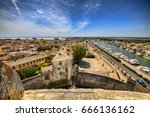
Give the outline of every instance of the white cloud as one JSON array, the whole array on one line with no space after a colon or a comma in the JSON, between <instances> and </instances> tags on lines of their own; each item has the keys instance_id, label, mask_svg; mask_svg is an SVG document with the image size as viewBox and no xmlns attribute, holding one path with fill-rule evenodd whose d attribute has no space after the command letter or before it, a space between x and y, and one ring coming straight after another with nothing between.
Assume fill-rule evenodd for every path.
<instances>
[{"instance_id":1,"label":"white cloud","mask_svg":"<svg viewBox=\"0 0 150 117\"><path fill-rule=\"evenodd\" d=\"M83 9L85 10L85 13L88 13L96 11L101 5L102 5L100 0L89 0L83 5Z\"/></svg>"},{"instance_id":2,"label":"white cloud","mask_svg":"<svg viewBox=\"0 0 150 117\"><path fill-rule=\"evenodd\" d=\"M5 16L14 18L14 20L10 20L9 18L5 19L5 20L0 17L0 36L20 36L24 35L25 36L44 36L57 35L68 32L71 30L71 21L69 15L56 4L52 4L48 7L43 8L45 9L37 9L36 11L32 12L21 12L24 13L28 19L26 21L25 17L23 20L15 20L18 19L16 15L9 11L10 12L4 12ZM15 5L17 1L16 0L12 0L12 1ZM41 22L36 22L38 20ZM18 10L20 9L17 6ZM3 10L6 11L8 10Z\"/></svg>"},{"instance_id":3,"label":"white cloud","mask_svg":"<svg viewBox=\"0 0 150 117\"><path fill-rule=\"evenodd\" d=\"M2 19L4 18L0 17L0 36L24 36L53 36L69 34L77 32L83 29L90 24L89 23L87 20L82 20L80 21L76 24L72 24L72 23L68 9L64 6L58 2L51 2L51 4L45 3L43 0L42 2L40 1L42 7L39 7L37 9L36 5L31 5L32 8L38 10L31 10L31 12L29 12L24 9L21 14L20 10L16 4L17 0L11 0L17 10L17 11L20 15L21 18L23 13L24 15L24 19L22 20L18 20L19 16L18 18L15 13L7 10L3 10L8 12L6 12L2 13L5 14L6 18ZM75 4L71 3L68 3L68 6L75 6ZM28 9L28 6L25 8ZM43 5L44 6L46 7L43 8ZM11 15L11 19L10 21L10 17ZM0 10L1 12L1 8Z\"/></svg>"},{"instance_id":4,"label":"white cloud","mask_svg":"<svg viewBox=\"0 0 150 117\"><path fill-rule=\"evenodd\" d=\"M69 31L67 30L71 30L67 27L62 27L58 28L50 27L42 27L38 25L33 22L27 21L12 21L0 20L0 36L2 37L6 37L6 36L10 37L14 36L12 37L25 36L50 36L59 34L64 33Z\"/></svg>"},{"instance_id":5,"label":"white cloud","mask_svg":"<svg viewBox=\"0 0 150 117\"><path fill-rule=\"evenodd\" d=\"M23 19L22 13L21 12L17 4L17 0L11 0L17 11L21 19Z\"/></svg>"},{"instance_id":6,"label":"white cloud","mask_svg":"<svg viewBox=\"0 0 150 117\"><path fill-rule=\"evenodd\" d=\"M98 3L94 5L97 7L102 6L100 5L102 4Z\"/></svg>"},{"instance_id":7,"label":"white cloud","mask_svg":"<svg viewBox=\"0 0 150 117\"><path fill-rule=\"evenodd\" d=\"M89 23L89 22L85 20L84 21L80 21L77 26L77 28L72 31L74 33L79 31L83 29L90 24Z\"/></svg>"},{"instance_id":8,"label":"white cloud","mask_svg":"<svg viewBox=\"0 0 150 117\"><path fill-rule=\"evenodd\" d=\"M37 9L37 11L39 14L43 14L43 11L39 9Z\"/></svg>"},{"instance_id":9,"label":"white cloud","mask_svg":"<svg viewBox=\"0 0 150 117\"><path fill-rule=\"evenodd\" d=\"M74 0L59 0L66 6L68 6L72 8L73 7L77 5L72 1Z\"/></svg>"},{"instance_id":10,"label":"white cloud","mask_svg":"<svg viewBox=\"0 0 150 117\"><path fill-rule=\"evenodd\" d=\"M16 15L12 14L12 17L19 21L19 19Z\"/></svg>"},{"instance_id":11,"label":"white cloud","mask_svg":"<svg viewBox=\"0 0 150 117\"><path fill-rule=\"evenodd\" d=\"M32 20L40 19L42 18L43 20L44 18L47 23L47 25L44 24L44 28L45 26L48 30L50 28L59 29L57 30L61 29L62 31L63 32L64 32L63 29L66 31L67 28L69 32L70 28L71 30L71 21L69 15L64 12L64 11L57 7L58 8L54 7L49 7L48 9L44 9L41 11L37 11L40 13L42 13L42 15L36 14L34 15L34 19Z\"/></svg>"}]
</instances>

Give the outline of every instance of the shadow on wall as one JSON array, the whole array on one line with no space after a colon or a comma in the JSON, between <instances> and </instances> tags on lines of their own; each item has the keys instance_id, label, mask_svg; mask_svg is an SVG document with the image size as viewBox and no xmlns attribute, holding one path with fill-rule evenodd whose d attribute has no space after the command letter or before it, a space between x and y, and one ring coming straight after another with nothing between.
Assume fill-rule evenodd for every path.
<instances>
[{"instance_id":1,"label":"shadow on wall","mask_svg":"<svg viewBox=\"0 0 150 117\"><path fill-rule=\"evenodd\" d=\"M41 89L45 89L60 88L66 88L64 89L71 87L71 80L66 79L56 80L51 80L47 79L43 76L42 76L38 78L35 77L34 79L34 77L31 79L24 81L23 80L23 85L26 91L27 90L32 90Z\"/></svg>"},{"instance_id":2,"label":"shadow on wall","mask_svg":"<svg viewBox=\"0 0 150 117\"><path fill-rule=\"evenodd\" d=\"M118 90L131 91L142 92L147 93L147 91L139 85L137 85L136 81L132 80L133 79L128 79L127 83L122 82L108 77L95 74L83 72L79 71L78 74L76 82L76 86L82 88L80 87L84 88L82 87L87 88L99 88L109 90Z\"/></svg>"}]
</instances>

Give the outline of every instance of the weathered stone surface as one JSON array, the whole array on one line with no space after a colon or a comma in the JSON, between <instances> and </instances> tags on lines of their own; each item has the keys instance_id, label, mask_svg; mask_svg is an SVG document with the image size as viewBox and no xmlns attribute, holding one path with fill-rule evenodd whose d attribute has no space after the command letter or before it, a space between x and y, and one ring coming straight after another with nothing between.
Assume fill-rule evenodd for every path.
<instances>
[{"instance_id":1,"label":"weathered stone surface","mask_svg":"<svg viewBox=\"0 0 150 117\"><path fill-rule=\"evenodd\" d=\"M96 89L43 89L39 90L31 90L25 91L24 97L21 99L26 100L150 100L150 94L137 92L123 91L110 90Z\"/></svg>"},{"instance_id":2,"label":"weathered stone surface","mask_svg":"<svg viewBox=\"0 0 150 117\"><path fill-rule=\"evenodd\" d=\"M129 78L127 78L127 82L126 83L103 75L95 73L91 73L83 71L79 71L77 76L76 83L76 87L85 88L83 87L90 88L99 88L109 90L115 90L130 91L134 91L139 92L148 93L147 90L146 90L134 80L133 80Z\"/></svg>"},{"instance_id":3,"label":"weathered stone surface","mask_svg":"<svg viewBox=\"0 0 150 117\"><path fill-rule=\"evenodd\" d=\"M13 100L17 99L21 99L23 96L24 91L23 84L21 83L19 75L16 73L17 72L12 69L12 68L5 64L0 61L0 99L3 100L13 99Z\"/></svg>"},{"instance_id":4,"label":"weathered stone surface","mask_svg":"<svg viewBox=\"0 0 150 117\"><path fill-rule=\"evenodd\" d=\"M22 81L23 85L25 90L31 90L40 89L44 89L48 88L48 80L45 80L45 77L42 75L38 75L40 76L34 76L26 79Z\"/></svg>"}]
</instances>

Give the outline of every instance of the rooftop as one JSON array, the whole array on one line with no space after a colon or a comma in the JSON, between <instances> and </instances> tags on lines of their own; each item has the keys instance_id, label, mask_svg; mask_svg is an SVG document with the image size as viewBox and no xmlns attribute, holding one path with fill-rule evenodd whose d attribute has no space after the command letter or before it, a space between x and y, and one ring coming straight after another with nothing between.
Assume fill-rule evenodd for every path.
<instances>
[{"instance_id":1,"label":"rooftop","mask_svg":"<svg viewBox=\"0 0 150 117\"><path fill-rule=\"evenodd\" d=\"M37 55L33 56L20 59L19 59L15 61L9 61L5 63L8 64L10 66L14 66L25 63L36 60L48 57L51 55L46 55L42 54L44 55Z\"/></svg>"},{"instance_id":2,"label":"rooftop","mask_svg":"<svg viewBox=\"0 0 150 117\"><path fill-rule=\"evenodd\" d=\"M73 58L71 50L69 47L62 47L59 51L57 55L54 57L52 61L62 61L68 59Z\"/></svg>"}]
</instances>

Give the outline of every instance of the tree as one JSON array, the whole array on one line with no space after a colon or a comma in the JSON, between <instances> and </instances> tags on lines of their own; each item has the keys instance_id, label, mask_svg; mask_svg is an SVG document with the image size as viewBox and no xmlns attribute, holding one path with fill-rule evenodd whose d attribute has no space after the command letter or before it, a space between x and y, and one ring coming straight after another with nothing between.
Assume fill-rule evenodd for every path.
<instances>
[{"instance_id":1,"label":"tree","mask_svg":"<svg viewBox=\"0 0 150 117\"><path fill-rule=\"evenodd\" d=\"M22 80L26 78L27 78L40 74L40 72L38 68L34 67L26 67L24 68L19 71L17 71Z\"/></svg>"},{"instance_id":2,"label":"tree","mask_svg":"<svg viewBox=\"0 0 150 117\"><path fill-rule=\"evenodd\" d=\"M51 50L52 49L52 45L47 45L49 46L42 46L37 48L37 51L40 51L38 52L42 51Z\"/></svg>"},{"instance_id":3,"label":"tree","mask_svg":"<svg viewBox=\"0 0 150 117\"><path fill-rule=\"evenodd\" d=\"M72 46L73 52L74 61L77 65L81 59L85 56L86 52L86 50L83 45L79 44L76 44Z\"/></svg>"},{"instance_id":4,"label":"tree","mask_svg":"<svg viewBox=\"0 0 150 117\"><path fill-rule=\"evenodd\" d=\"M48 66L48 63L44 62L46 61L42 61L36 65L38 69L41 69L41 67L45 67Z\"/></svg>"}]
</instances>

